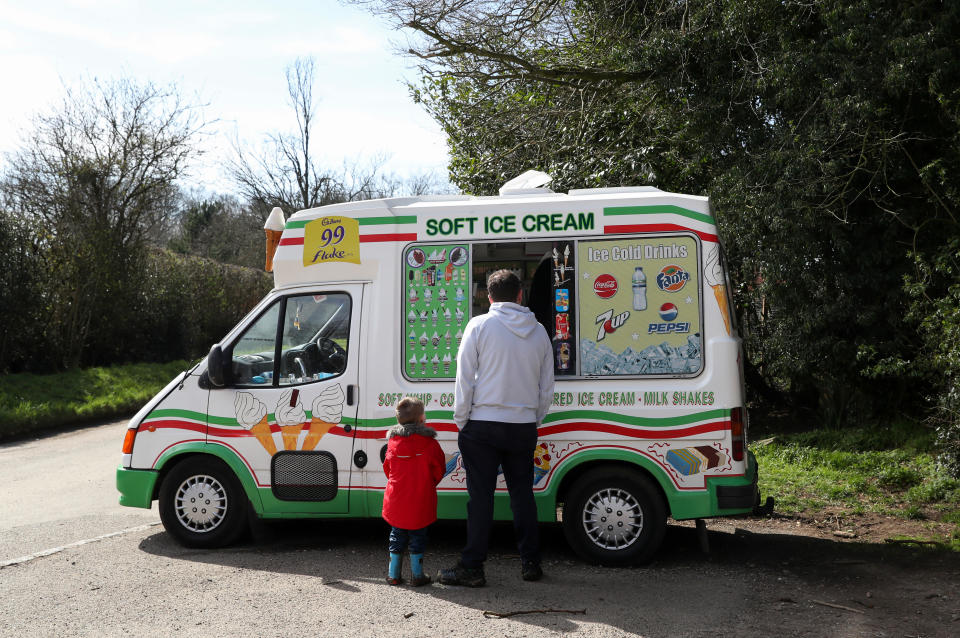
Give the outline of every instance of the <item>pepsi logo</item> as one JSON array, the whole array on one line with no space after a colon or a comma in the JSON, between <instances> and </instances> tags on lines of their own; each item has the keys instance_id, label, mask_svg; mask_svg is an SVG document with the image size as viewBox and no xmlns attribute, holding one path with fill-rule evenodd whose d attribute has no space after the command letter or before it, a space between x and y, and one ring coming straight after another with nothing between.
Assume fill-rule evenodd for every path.
<instances>
[{"instance_id":1,"label":"pepsi logo","mask_svg":"<svg viewBox=\"0 0 960 638\"><path fill-rule=\"evenodd\" d=\"M672 303L667 302L660 306L659 313L660 317L665 321L670 322L674 320L678 315L678 310L677 306Z\"/></svg>"},{"instance_id":2,"label":"pepsi logo","mask_svg":"<svg viewBox=\"0 0 960 638\"><path fill-rule=\"evenodd\" d=\"M594 290L598 297L605 299L613 297L618 292L618 282L611 274L601 274L594 280Z\"/></svg>"},{"instance_id":3,"label":"pepsi logo","mask_svg":"<svg viewBox=\"0 0 960 638\"><path fill-rule=\"evenodd\" d=\"M668 265L661 269L656 278L657 284L660 290L673 293L681 290L690 278L690 274L681 267L676 265Z\"/></svg>"}]
</instances>

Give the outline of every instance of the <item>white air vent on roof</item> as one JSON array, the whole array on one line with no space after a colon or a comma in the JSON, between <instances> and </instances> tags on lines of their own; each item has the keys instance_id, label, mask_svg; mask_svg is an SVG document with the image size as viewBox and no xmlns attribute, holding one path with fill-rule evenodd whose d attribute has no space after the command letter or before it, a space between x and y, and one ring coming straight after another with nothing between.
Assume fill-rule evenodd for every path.
<instances>
[{"instance_id":1,"label":"white air vent on roof","mask_svg":"<svg viewBox=\"0 0 960 638\"><path fill-rule=\"evenodd\" d=\"M544 186L553 180L551 176L540 171L533 170L529 170L507 182L498 190L500 195L551 193L554 192Z\"/></svg>"},{"instance_id":2,"label":"white air vent on roof","mask_svg":"<svg viewBox=\"0 0 960 638\"><path fill-rule=\"evenodd\" d=\"M651 186L641 186L637 187L616 187L585 189L571 189L568 194L570 195L609 194L637 193L650 192L662 192L658 188Z\"/></svg>"}]
</instances>

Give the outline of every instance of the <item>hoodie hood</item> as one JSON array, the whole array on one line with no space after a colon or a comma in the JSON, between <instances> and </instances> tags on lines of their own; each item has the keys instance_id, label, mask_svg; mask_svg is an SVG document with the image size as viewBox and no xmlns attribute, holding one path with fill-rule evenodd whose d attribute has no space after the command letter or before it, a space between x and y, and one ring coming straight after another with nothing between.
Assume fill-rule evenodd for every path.
<instances>
[{"instance_id":1,"label":"hoodie hood","mask_svg":"<svg viewBox=\"0 0 960 638\"><path fill-rule=\"evenodd\" d=\"M534 314L527 308L511 302L495 302L490 306L489 314L498 320L513 333L519 337L524 338L529 338L540 325L537 321Z\"/></svg>"}]
</instances>

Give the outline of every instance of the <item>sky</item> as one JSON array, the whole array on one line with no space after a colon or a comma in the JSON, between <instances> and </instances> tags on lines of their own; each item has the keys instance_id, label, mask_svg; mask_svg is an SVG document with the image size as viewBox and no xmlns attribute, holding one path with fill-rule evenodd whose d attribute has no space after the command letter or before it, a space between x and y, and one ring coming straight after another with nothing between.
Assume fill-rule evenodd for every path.
<instances>
[{"instance_id":1,"label":"sky","mask_svg":"<svg viewBox=\"0 0 960 638\"><path fill-rule=\"evenodd\" d=\"M445 137L439 126L410 98L404 81L418 78L410 60L395 51L405 36L358 7L329 0L215 0L0 0L0 145L0 155L19 147L34 115L54 107L64 95L64 86L75 86L88 78L111 79L128 77L164 86L174 84L189 101L205 104L203 116L213 121L201 166L196 166L191 185L228 193L232 187L221 168L234 135L246 144L261 144L267 133L294 132L296 124L286 88L285 69L298 57L313 56L316 60L314 153L323 167L337 171L347 161L363 163L378 155L389 157L384 170L403 176L433 172L444 177L447 159Z\"/></svg>"}]
</instances>

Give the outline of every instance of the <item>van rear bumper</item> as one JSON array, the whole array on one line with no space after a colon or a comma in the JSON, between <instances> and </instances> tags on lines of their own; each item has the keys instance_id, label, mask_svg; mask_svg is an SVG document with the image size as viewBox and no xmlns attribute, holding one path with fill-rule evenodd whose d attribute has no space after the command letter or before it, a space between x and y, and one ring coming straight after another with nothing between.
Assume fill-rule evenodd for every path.
<instances>
[{"instance_id":1,"label":"van rear bumper","mask_svg":"<svg viewBox=\"0 0 960 638\"><path fill-rule=\"evenodd\" d=\"M749 484L733 485L716 485L716 505L719 510L738 510L751 509L759 504L758 476L760 470L752 453L748 456L748 470L752 467L752 478Z\"/></svg>"},{"instance_id":2,"label":"van rear bumper","mask_svg":"<svg viewBox=\"0 0 960 638\"><path fill-rule=\"evenodd\" d=\"M158 472L153 470L138 470L121 467L117 467L116 478L116 486L120 493L119 504L124 506L150 509L153 498L154 490L158 476Z\"/></svg>"}]
</instances>

